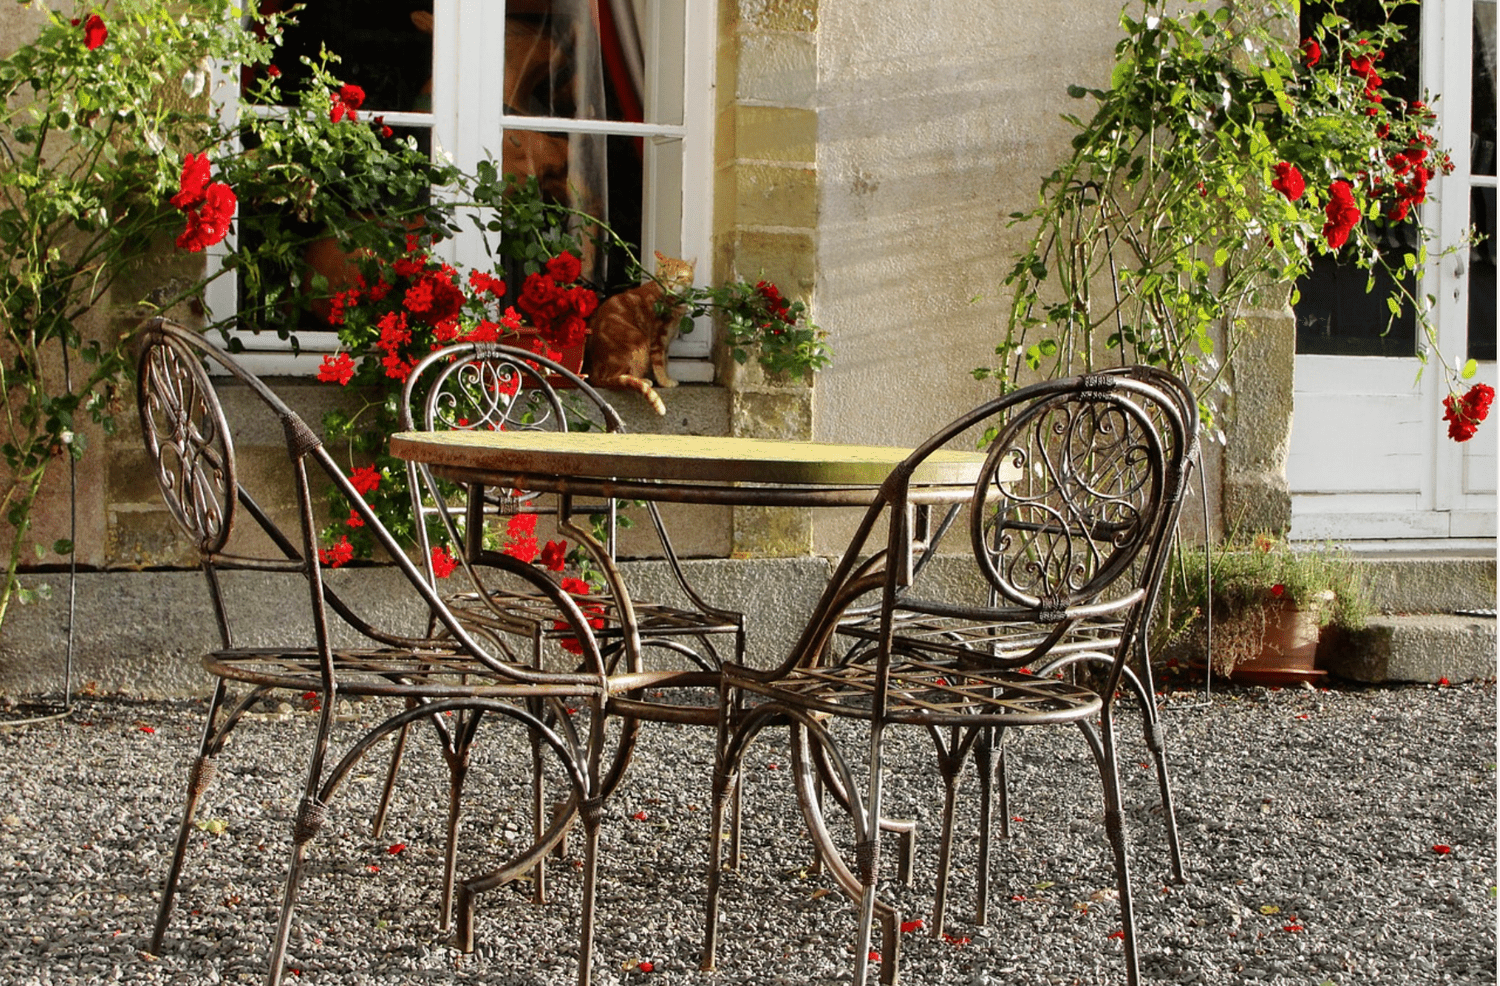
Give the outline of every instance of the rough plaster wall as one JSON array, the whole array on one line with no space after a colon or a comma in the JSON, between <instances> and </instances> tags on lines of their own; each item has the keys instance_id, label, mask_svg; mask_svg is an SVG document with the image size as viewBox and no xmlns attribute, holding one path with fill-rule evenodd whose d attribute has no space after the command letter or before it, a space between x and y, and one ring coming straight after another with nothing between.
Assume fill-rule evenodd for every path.
<instances>
[{"instance_id":1,"label":"rough plaster wall","mask_svg":"<svg viewBox=\"0 0 1500 986\"><path fill-rule=\"evenodd\" d=\"M1103 84L1119 34L1117 0L1084 0L1067 4L1020 0L905 2L882 0L823 0L818 9L818 163L821 202L815 311L835 350L835 367L816 382L814 435L818 440L905 443L920 439L993 390L973 380L969 371L990 361L1007 301L1001 283L1022 231L1006 228L1007 216L1032 204L1040 180L1066 152L1070 130L1058 115L1080 109L1065 93L1068 83ZM843 525L823 523L815 540L818 551L837 543Z\"/></svg>"}]
</instances>

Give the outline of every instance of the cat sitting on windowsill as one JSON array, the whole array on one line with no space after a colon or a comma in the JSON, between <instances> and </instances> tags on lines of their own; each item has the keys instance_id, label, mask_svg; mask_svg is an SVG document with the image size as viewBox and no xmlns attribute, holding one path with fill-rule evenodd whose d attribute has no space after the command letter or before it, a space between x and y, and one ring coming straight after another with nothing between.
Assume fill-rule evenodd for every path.
<instances>
[{"instance_id":1,"label":"cat sitting on windowsill","mask_svg":"<svg viewBox=\"0 0 1500 986\"><path fill-rule=\"evenodd\" d=\"M665 414L665 407L655 388L673 388L678 384L667 373L666 356L687 306L677 299L692 286L695 262L672 258L656 251L657 271L650 280L602 301L589 322L588 353L588 377L593 386L630 388L639 391L659 416ZM647 375L655 379L655 387Z\"/></svg>"}]
</instances>

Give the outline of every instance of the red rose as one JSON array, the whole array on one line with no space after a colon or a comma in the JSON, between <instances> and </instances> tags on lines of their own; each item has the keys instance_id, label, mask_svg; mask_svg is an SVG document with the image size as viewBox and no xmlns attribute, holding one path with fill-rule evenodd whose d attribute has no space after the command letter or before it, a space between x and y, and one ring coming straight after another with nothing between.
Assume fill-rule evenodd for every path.
<instances>
[{"instance_id":1,"label":"red rose","mask_svg":"<svg viewBox=\"0 0 1500 986\"><path fill-rule=\"evenodd\" d=\"M1317 41L1310 38L1304 41L1301 46L1304 56L1304 64L1309 68L1317 64L1321 57L1322 51L1320 46Z\"/></svg>"},{"instance_id":2,"label":"red rose","mask_svg":"<svg viewBox=\"0 0 1500 986\"><path fill-rule=\"evenodd\" d=\"M598 307L598 296L591 290L582 286L569 289L567 296L568 303L575 313L581 318L587 319Z\"/></svg>"},{"instance_id":3,"label":"red rose","mask_svg":"<svg viewBox=\"0 0 1500 986\"><path fill-rule=\"evenodd\" d=\"M280 77L282 73L278 66L272 64L267 67L266 74L269 78L275 79Z\"/></svg>"},{"instance_id":4,"label":"red rose","mask_svg":"<svg viewBox=\"0 0 1500 986\"><path fill-rule=\"evenodd\" d=\"M581 274L581 262L570 253L565 251L547 262L546 266L547 274L560 284L570 284L578 279Z\"/></svg>"},{"instance_id":5,"label":"red rose","mask_svg":"<svg viewBox=\"0 0 1500 986\"><path fill-rule=\"evenodd\" d=\"M539 323L550 321L554 314L556 305L561 294L558 284L549 276L542 274L532 274L527 276L520 294L517 299L517 306Z\"/></svg>"},{"instance_id":6,"label":"red rose","mask_svg":"<svg viewBox=\"0 0 1500 986\"><path fill-rule=\"evenodd\" d=\"M172 205L180 210L185 211L198 207L203 203L210 176L211 167L206 154L196 154L189 153L184 160L179 181L179 192L170 199Z\"/></svg>"},{"instance_id":7,"label":"red rose","mask_svg":"<svg viewBox=\"0 0 1500 986\"><path fill-rule=\"evenodd\" d=\"M365 100L365 92L361 87L351 84L342 85L338 92L338 98L352 110L360 108Z\"/></svg>"},{"instance_id":8,"label":"red rose","mask_svg":"<svg viewBox=\"0 0 1500 986\"><path fill-rule=\"evenodd\" d=\"M1361 213L1353 198L1352 188L1349 182L1341 179L1333 182L1329 190L1329 199L1325 209L1327 220L1323 228L1322 233L1330 248L1336 250L1343 246L1353 228L1358 224Z\"/></svg>"},{"instance_id":9,"label":"red rose","mask_svg":"<svg viewBox=\"0 0 1500 986\"><path fill-rule=\"evenodd\" d=\"M98 48L107 40L108 32L101 15L95 14L89 17L83 25L86 49L93 50Z\"/></svg>"},{"instance_id":10,"label":"red rose","mask_svg":"<svg viewBox=\"0 0 1500 986\"><path fill-rule=\"evenodd\" d=\"M225 183L214 183L207 188L201 208L187 211L187 226L175 241L178 247L195 253L220 242L227 236L237 200L232 190Z\"/></svg>"},{"instance_id":11,"label":"red rose","mask_svg":"<svg viewBox=\"0 0 1500 986\"><path fill-rule=\"evenodd\" d=\"M1284 194L1291 201L1295 201L1303 195L1305 188L1305 180L1296 167L1288 162L1279 162L1273 167L1277 177L1272 183L1272 187Z\"/></svg>"},{"instance_id":12,"label":"red rose","mask_svg":"<svg viewBox=\"0 0 1500 986\"><path fill-rule=\"evenodd\" d=\"M1449 422L1449 438L1457 443L1470 440L1476 432L1478 426L1486 417L1495 395L1493 388L1479 382L1461 397L1451 394L1444 398L1444 420Z\"/></svg>"}]
</instances>

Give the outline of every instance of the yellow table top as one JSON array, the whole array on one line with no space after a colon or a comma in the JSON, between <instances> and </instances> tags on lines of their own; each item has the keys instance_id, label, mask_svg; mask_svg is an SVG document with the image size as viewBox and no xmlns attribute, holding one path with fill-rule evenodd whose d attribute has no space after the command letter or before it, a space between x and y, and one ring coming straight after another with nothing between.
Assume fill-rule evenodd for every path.
<instances>
[{"instance_id":1,"label":"yellow table top","mask_svg":"<svg viewBox=\"0 0 1500 986\"><path fill-rule=\"evenodd\" d=\"M450 468L542 475L710 483L749 483L844 486L876 486L912 451L893 447L712 436L590 432L449 430L430 432L404 432L391 436L391 453L402 458ZM985 457L981 453L940 450L923 462L912 481L925 485L971 485L977 480Z\"/></svg>"}]
</instances>

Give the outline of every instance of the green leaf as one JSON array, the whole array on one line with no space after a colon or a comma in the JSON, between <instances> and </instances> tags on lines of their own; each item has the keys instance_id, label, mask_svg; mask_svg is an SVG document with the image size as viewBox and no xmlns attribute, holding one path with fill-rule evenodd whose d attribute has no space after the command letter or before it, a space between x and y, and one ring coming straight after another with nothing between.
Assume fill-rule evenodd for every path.
<instances>
[{"instance_id":1,"label":"green leaf","mask_svg":"<svg viewBox=\"0 0 1500 986\"><path fill-rule=\"evenodd\" d=\"M1121 88L1126 81L1133 75L1136 67L1134 60L1129 58L1121 58L1115 65L1111 77L1110 89L1115 90Z\"/></svg>"},{"instance_id":2,"label":"green leaf","mask_svg":"<svg viewBox=\"0 0 1500 986\"><path fill-rule=\"evenodd\" d=\"M1477 371L1478 365L1476 359L1469 359L1462 368L1461 375L1462 379L1468 380L1473 378Z\"/></svg>"},{"instance_id":3,"label":"green leaf","mask_svg":"<svg viewBox=\"0 0 1500 986\"><path fill-rule=\"evenodd\" d=\"M73 553L74 549L74 545L72 541L68 539L60 539L53 543L52 551L60 555L68 555Z\"/></svg>"}]
</instances>

